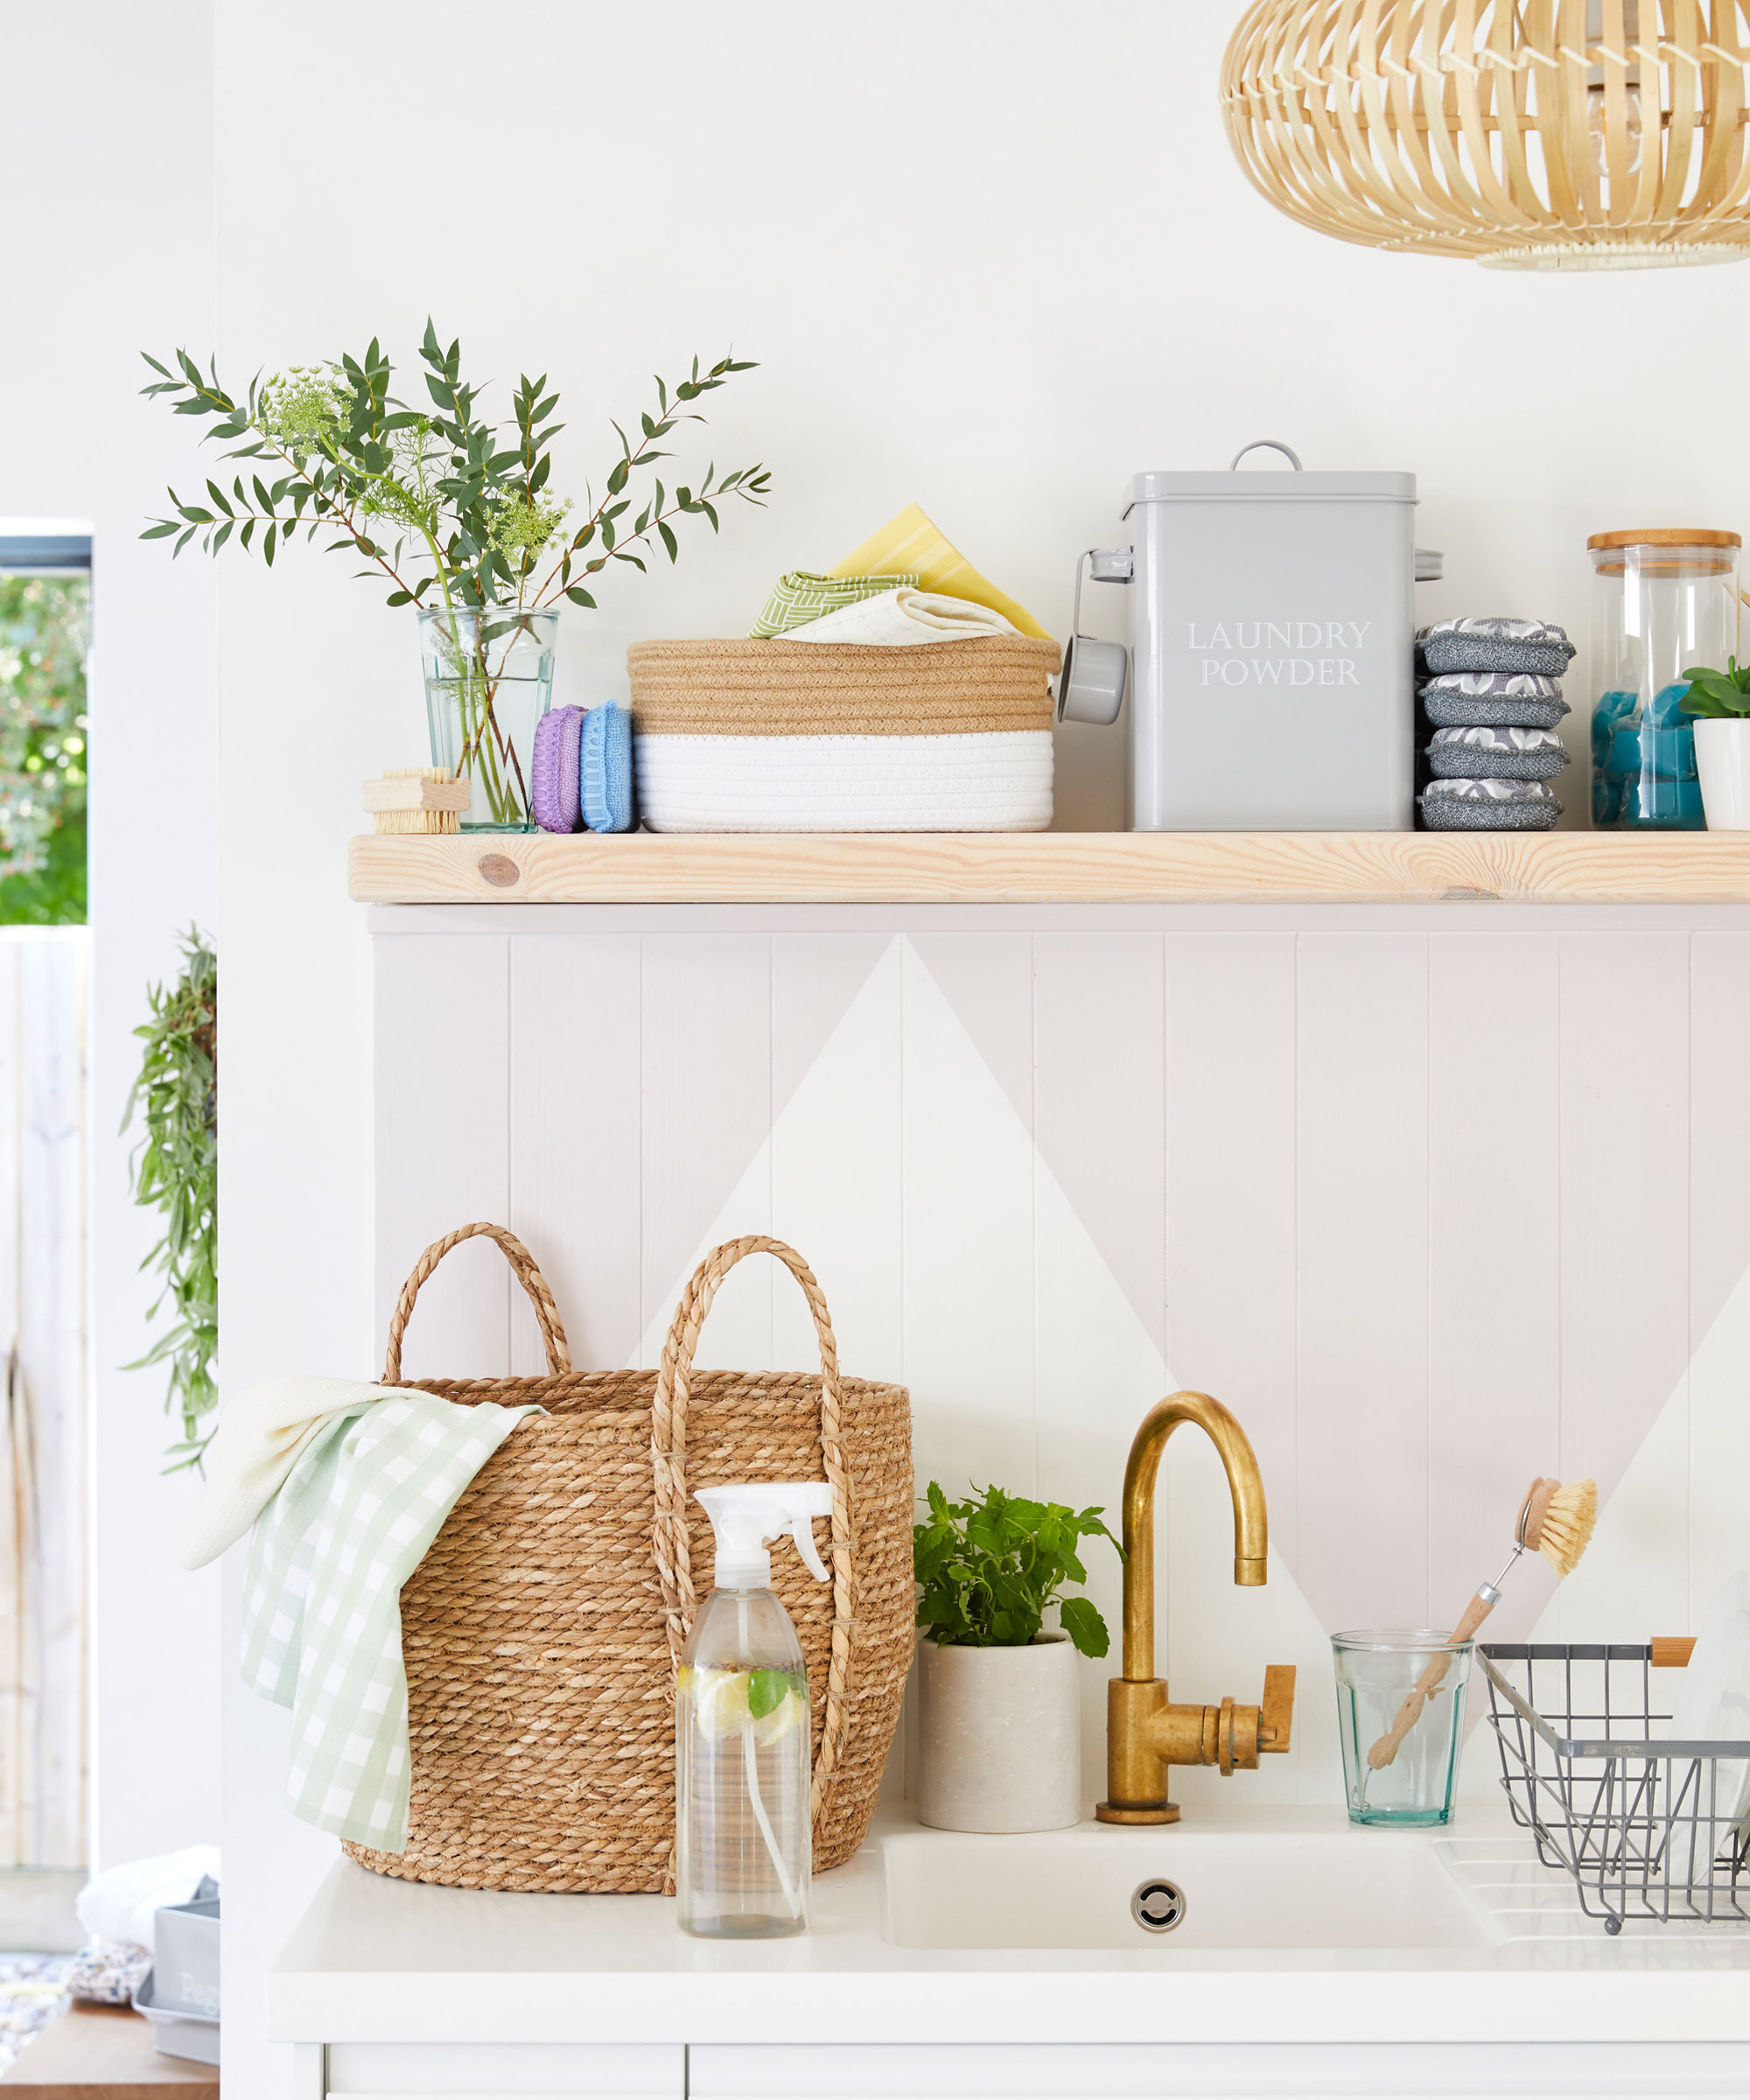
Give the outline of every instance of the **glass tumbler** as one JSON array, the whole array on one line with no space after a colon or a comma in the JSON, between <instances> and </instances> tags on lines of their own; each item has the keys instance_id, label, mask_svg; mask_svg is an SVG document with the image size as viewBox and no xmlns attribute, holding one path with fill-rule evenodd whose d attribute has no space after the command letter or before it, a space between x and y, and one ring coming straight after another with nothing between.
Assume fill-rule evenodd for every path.
<instances>
[{"instance_id":1,"label":"glass tumbler","mask_svg":"<svg viewBox=\"0 0 1750 2100\"><path fill-rule=\"evenodd\" d=\"M1740 536L1732 532L1693 528L1600 533L1587 542L1592 571L1592 665L1597 694L1592 721L1593 825L1601 828L1703 829L1705 822L1694 752L1693 719L1681 707L1689 689L1684 672L1698 664L1723 669L1738 649Z\"/></svg>"},{"instance_id":2,"label":"glass tumbler","mask_svg":"<svg viewBox=\"0 0 1750 2100\"><path fill-rule=\"evenodd\" d=\"M1445 1632L1432 1629L1349 1631L1332 1636L1348 1812L1351 1822L1361 1824L1437 1825L1451 1822L1473 1644L1451 1642ZM1391 1730L1406 1699L1437 1662L1445 1664L1391 1762L1375 1771L1367 1761L1371 1746Z\"/></svg>"}]
</instances>

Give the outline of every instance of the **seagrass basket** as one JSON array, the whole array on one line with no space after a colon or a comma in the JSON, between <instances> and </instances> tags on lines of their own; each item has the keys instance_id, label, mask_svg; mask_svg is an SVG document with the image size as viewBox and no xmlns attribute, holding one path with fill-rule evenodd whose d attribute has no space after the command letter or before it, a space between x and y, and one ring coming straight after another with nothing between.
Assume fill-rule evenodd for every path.
<instances>
[{"instance_id":1,"label":"seagrass basket","mask_svg":"<svg viewBox=\"0 0 1750 2100\"><path fill-rule=\"evenodd\" d=\"M632 712L640 736L849 736L892 738L1051 731L1054 709L1048 681L1060 667L1059 646L1050 639L995 635L897 647L731 639L638 640L626 650Z\"/></svg>"},{"instance_id":2,"label":"seagrass basket","mask_svg":"<svg viewBox=\"0 0 1750 2100\"><path fill-rule=\"evenodd\" d=\"M398 1854L346 1844L354 1860L385 1875L449 1886L556 1892L660 1892L670 1887L675 1816L673 1678L698 1596L710 1589L714 1542L693 1491L709 1484L826 1478L832 1488L829 1586L816 1584L793 1553L774 1554L774 1586L797 1627L814 1704L814 1868L821 1872L848 1860L867 1832L913 1651L911 1410L904 1387L840 1377L831 1326L820 1286L797 1253L759 1236L725 1243L705 1258L680 1298L657 1370L575 1374L552 1296L528 1250L505 1228L476 1222L432 1244L414 1266L390 1323L384 1381L466 1403L541 1404L475 1476L401 1596L412 1767L408 1844ZM535 1308L550 1368L545 1377L402 1381L400 1344L420 1287L451 1247L480 1234L498 1242ZM694 1370L700 1327L720 1280L746 1254L774 1254L803 1289L822 1355L817 1375Z\"/></svg>"}]
</instances>

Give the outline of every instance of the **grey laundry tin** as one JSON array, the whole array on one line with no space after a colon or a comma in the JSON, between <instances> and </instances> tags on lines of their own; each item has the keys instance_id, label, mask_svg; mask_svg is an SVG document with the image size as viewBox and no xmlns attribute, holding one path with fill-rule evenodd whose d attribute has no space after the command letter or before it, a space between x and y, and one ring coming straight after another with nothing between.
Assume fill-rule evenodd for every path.
<instances>
[{"instance_id":1,"label":"grey laundry tin","mask_svg":"<svg viewBox=\"0 0 1750 2100\"><path fill-rule=\"evenodd\" d=\"M1408 830L1412 824L1415 476L1396 472L1303 472L1289 448L1270 444L1295 464L1282 472L1231 466L1228 472L1151 472L1134 477L1124 507L1131 546L1093 554L1093 580L1126 583L1129 605L1128 822L1136 830Z\"/></svg>"},{"instance_id":2,"label":"grey laundry tin","mask_svg":"<svg viewBox=\"0 0 1750 2100\"><path fill-rule=\"evenodd\" d=\"M182 1904L160 1908L155 1914L153 1996L156 2006L167 2012L215 2019L220 2012L220 1900L215 1894Z\"/></svg>"}]
</instances>

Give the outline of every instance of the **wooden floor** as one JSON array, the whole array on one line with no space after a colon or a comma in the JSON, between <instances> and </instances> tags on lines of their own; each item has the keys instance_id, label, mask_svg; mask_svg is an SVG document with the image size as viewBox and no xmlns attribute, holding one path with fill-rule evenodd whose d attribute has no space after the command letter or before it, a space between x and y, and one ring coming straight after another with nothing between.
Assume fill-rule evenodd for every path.
<instances>
[{"instance_id":1,"label":"wooden floor","mask_svg":"<svg viewBox=\"0 0 1750 2100\"><path fill-rule=\"evenodd\" d=\"M172 2090L183 2100L220 2100L220 2076L216 2068L162 2054L154 2050L151 2024L127 2007L74 2006L60 2016L32 2041L0 2079L10 2100L158 2100Z\"/></svg>"}]
</instances>

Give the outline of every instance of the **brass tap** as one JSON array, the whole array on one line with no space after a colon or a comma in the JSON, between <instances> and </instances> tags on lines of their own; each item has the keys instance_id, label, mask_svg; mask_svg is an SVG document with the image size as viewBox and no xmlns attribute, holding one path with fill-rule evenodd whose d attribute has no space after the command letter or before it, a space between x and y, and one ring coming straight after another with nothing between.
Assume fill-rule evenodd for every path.
<instances>
[{"instance_id":1,"label":"brass tap","mask_svg":"<svg viewBox=\"0 0 1750 2100\"><path fill-rule=\"evenodd\" d=\"M1226 1776L1237 1768L1256 1768L1260 1753L1285 1753L1289 1747L1295 1674L1293 1665L1267 1667L1262 1705L1243 1706L1225 1697L1218 1705L1170 1704L1166 1682L1154 1675L1154 1494L1160 1458L1167 1439L1181 1422L1194 1423L1208 1434L1224 1464L1235 1511L1235 1584L1259 1587L1267 1581L1267 1521L1265 1498L1256 1456L1242 1427L1225 1406L1208 1395L1186 1390L1163 1398L1147 1414L1133 1441L1127 1466L1124 1497L1124 1676L1109 1683L1108 1766L1110 1799L1096 1805L1097 1818L1118 1824L1165 1824L1179 1820L1180 1809L1168 1799L1171 1765L1216 1765Z\"/></svg>"}]
</instances>

